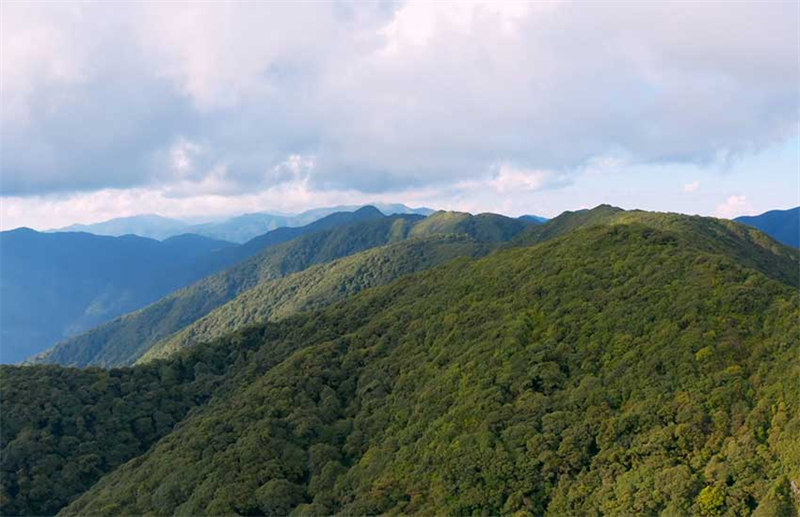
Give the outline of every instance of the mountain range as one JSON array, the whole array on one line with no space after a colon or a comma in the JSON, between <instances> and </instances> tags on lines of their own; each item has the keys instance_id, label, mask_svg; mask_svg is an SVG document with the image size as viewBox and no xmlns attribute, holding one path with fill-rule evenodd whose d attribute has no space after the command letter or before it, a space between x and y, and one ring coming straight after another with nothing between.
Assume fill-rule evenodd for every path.
<instances>
[{"instance_id":1,"label":"mountain range","mask_svg":"<svg viewBox=\"0 0 800 517\"><path fill-rule=\"evenodd\" d=\"M435 211L428 208L410 208L402 204L376 203L368 205L345 205L312 209L298 214L249 213L218 221L198 223L191 223L154 214L146 214L117 218L93 224L76 224L49 231L54 232L86 232L98 235L117 236L132 234L160 240L182 234L190 233L241 244L272 230L282 227L295 227L304 226L331 214L341 212L353 212L365 206L374 206L387 215L398 214L413 214L428 215Z\"/></svg>"},{"instance_id":2,"label":"mountain range","mask_svg":"<svg viewBox=\"0 0 800 517\"><path fill-rule=\"evenodd\" d=\"M0 304L0 320L2 328L2 346L0 361L7 363L17 362L40 352L53 345L125 313L139 309L193 282L238 263L268 247L282 243L306 234L320 231L351 222L384 216L371 206L351 212L334 213L301 227L276 229L240 245L190 234L168 238L162 242L132 235L109 237L77 232L40 233L26 228L0 233L0 297L5 303Z\"/></svg>"},{"instance_id":3,"label":"mountain range","mask_svg":"<svg viewBox=\"0 0 800 517\"><path fill-rule=\"evenodd\" d=\"M162 341L172 339L173 335L244 293L256 289L268 291L276 287L269 283L319 264L323 264L379 246L438 235L464 235L473 241L468 245L456 246L470 256L478 253L478 244L496 246L513 238L531 225L520 220L492 214L471 215L466 213L438 212L426 217L414 214L386 216L371 206L351 213L358 218L344 225L337 213L303 228L302 235L290 241L287 234L299 233L299 229L288 228L276 230L254 240L262 251L228 269L207 277L136 312L121 317L64 341L33 359L35 363L51 363L75 366L120 366L133 364ZM453 257L453 253L439 249L453 246L447 241L432 240L414 247L403 247L404 252L397 267L391 258L395 250L390 247L384 250L377 267L365 270L371 278L347 278L356 284L348 288L343 282L329 284L323 299L340 297L365 285L373 285L378 277L387 281L400 275ZM271 303L251 293L252 306L244 312L258 313ZM269 238L277 233L284 237L281 244ZM240 324L251 320L238 314L234 319ZM295 300L302 294L300 288L291 290ZM337 218L338 225L332 225L332 218ZM170 350L175 345L162 345ZM308 275L300 283L307 284Z\"/></svg>"},{"instance_id":4,"label":"mountain range","mask_svg":"<svg viewBox=\"0 0 800 517\"><path fill-rule=\"evenodd\" d=\"M796 207L788 210L774 210L755 216L744 216L736 218L735 221L755 227L779 241L785 244L800 248L800 207Z\"/></svg>"},{"instance_id":5,"label":"mountain range","mask_svg":"<svg viewBox=\"0 0 800 517\"><path fill-rule=\"evenodd\" d=\"M561 215L540 225L490 214L382 215L306 234L267 247L238 264L108 325L103 335L61 348L69 364L136 365L109 369L41 365L0 367L4 429L0 437L0 503L5 514L48 515L188 514L197 515L463 514L566 515L796 515L800 502L800 367L797 332L800 315L800 252L745 224L705 217L623 210L606 205Z\"/></svg>"}]
</instances>

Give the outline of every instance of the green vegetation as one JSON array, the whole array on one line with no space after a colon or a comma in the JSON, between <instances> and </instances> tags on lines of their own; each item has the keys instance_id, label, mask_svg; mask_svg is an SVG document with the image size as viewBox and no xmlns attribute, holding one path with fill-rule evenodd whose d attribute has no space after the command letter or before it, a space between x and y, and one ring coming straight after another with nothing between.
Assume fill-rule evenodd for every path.
<instances>
[{"instance_id":1,"label":"green vegetation","mask_svg":"<svg viewBox=\"0 0 800 517\"><path fill-rule=\"evenodd\" d=\"M284 238L303 229L291 228L276 230L243 246L255 244L266 249L231 268L203 279L188 287L175 292L141 310L123 316L59 344L33 360L34 363L53 363L71 366L123 366L133 364L158 342L167 338L257 285L368 249L413 237L421 238L439 234L457 234L469 236L479 241L492 243L511 238L527 227L526 223L502 216L458 214L456 219L443 211L426 218L416 215L399 215L386 217L379 214L371 218L318 231L278 244L271 242L277 237ZM313 224L319 225L336 216L335 214Z\"/></svg>"},{"instance_id":2,"label":"green vegetation","mask_svg":"<svg viewBox=\"0 0 800 517\"><path fill-rule=\"evenodd\" d=\"M465 235L444 235L417 238L372 249L329 263L318 265L280 279L263 282L167 338L157 343L136 362L141 363L158 358L166 358L183 348L199 342L205 342L253 324L280 319L299 312L321 307L367 288L386 284L404 275L447 262L457 257L475 257L486 254L493 247L478 242Z\"/></svg>"},{"instance_id":3,"label":"green vegetation","mask_svg":"<svg viewBox=\"0 0 800 517\"><path fill-rule=\"evenodd\" d=\"M319 310L252 327L183 350L171 358L106 374L128 378L146 402L194 399L194 408L151 447L91 485L71 483L56 500L52 476L31 477L23 490L9 491L5 481L14 468L8 459L25 450L26 470L51 472L76 459L70 447L58 456L35 447L46 438L57 442L83 402L72 403L50 385L71 385L70 393L80 392L99 373L40 366L3 369L3 508L30 508L31 493L36 493L36 508L55 509L63 500L78 497L62 511L64 515L189 514L295 515L405 513L440 514L597 515L601 514L796 515L800 480L800 368L797 326L800 310L796 269L800 254L733 224L709 219L635 212L531 246L506 249L477 260L462 258L363 292ZM8 393L21 376L32 379L23 401ZM136 410L113 415L121 427L135 425ZM49 404L60 412L24 413ZM8 410L20 416L11 427L4 422ZM111 398L101 385L92 391L98 399ZM101 443L85 450L106 454Z\"/></svg>"}]
</instances>

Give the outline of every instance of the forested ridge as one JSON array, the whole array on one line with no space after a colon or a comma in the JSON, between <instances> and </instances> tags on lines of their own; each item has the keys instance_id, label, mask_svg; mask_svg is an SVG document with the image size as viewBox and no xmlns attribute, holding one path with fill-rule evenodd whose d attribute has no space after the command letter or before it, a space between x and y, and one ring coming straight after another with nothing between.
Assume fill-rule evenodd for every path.
<instances>
[{"instance_id":1,"label":"forested ridge","mask_svg":"<svg viewBox=\"0 0 800 517\"><path fill-rule=\"evenodd\" d=\"M366 207L352 213L334 214L303 228L284 228L275 230L240 247L264 250L222 272L209 276L138 311L123 316L59 344L36 358L32 362L78 366L123 366L133 364L157 343L168 338L243 293L263 283L275 280L318 264L322 264L379 246L412 238L422 238L435 235L462 235L487 244L499 244L514 237L530 225L519 220L492 214L469 215L464 213L438 212L427 218L412 214L384 216L374 208Z\"/></svg>"},{"instance_id":2,"label":"forested ridge","mask_svg":"<svg viewBox=\"0 0 800 517\"><path fill-rule=\"evenodd\" d=\"M182 348L213 339L250 325L282 318L301 311L321 307L367 288L385 284L406 274L444 263L457 257L476 257L488 253L493 247L465 235L446 234L415 238L371 249L328 263L317 265L285 277L261 283L177 332L153 345L136 363L143 363L154 359L169 357Z\"/></svg>"},{"instance_id":3,"label":"forested ridge","mask_svg":"<svg viewBox=\"0 0 800 517\"><path fill-rule=\"evenodd\" d=\"M3 508L30 514L50 512L77 497L61 511L66 515L181 514L304 515L402 513L443 514L597 515L602 514L797 515L800 474L800 392L798 252L732 222L635 211L577 224L543 238L539 235L479 259L462 258L362 292L322 309L255 326L182 350L169 359L121 370L77 370L46 366L0 368L3 403ZM115 433L128 437L126 458L107 451ZM56 492L57 472L76 472ZM87 411L97 424L84 426Z\"/></svg>"}]
</instances>

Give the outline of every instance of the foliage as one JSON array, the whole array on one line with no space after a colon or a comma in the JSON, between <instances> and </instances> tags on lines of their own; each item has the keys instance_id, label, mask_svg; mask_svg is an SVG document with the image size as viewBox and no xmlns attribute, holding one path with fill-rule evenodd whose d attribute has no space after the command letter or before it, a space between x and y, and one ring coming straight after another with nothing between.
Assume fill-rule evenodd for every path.
<instances>
[{"instance_id":1,"label":"foliage","mask_svg":"<svg viewBox=\"0 0 800 517\"><path fill-rule=\"evenodd\" d=\"M500 238L512 238L528 224L501 216L465 216L459 218L459 224L452 224L447 213L441 212L426 218L416 215L383 216L373 208L376 216L367 209L361 209L353 214L363 214L361 219L349 224L333 224L336 217L350 214L335 214L312 224L316 228L325 228L279 244L272 242L277 238L284 239L302 229L283 227L240 247L258 246L266 249L228 269L171 294L143 309L123 316L57 345L34 361L38 363L54 363L71 366L123 366L133 364L158 342L167 338L255 286L327 262L378 246L407 239L413 231L415 237L452 233L466 235L485 242L495 242ZM449 219L444 224L436 223L440 219ZM425 227L416 229L423 222Z\"/></svg>"},{"instance_id":2,"label":"foliage","mask_svg":"<svg viewBox=\"0 0 800 517\"><path fill-rule=\"evenodd\" d=\"M387 284L403 275L441 264L460 256L481 256L492 248L464 235L435 235L430 237L413 238L409 240L375 248L332 262L311 267L303 271L281 278L261 283L174 334L152 346L137 362L142 363L155 359L168 357L183 348L199 342L208 341L253 324L284 318L295 313L321 307L370 287Z\"/></svg>"},{"instance_id":3,"label":"foliage","mask_svg":"<svg viewBox=\"0 0 800 517\"><path fill-rule=\"evenodd\" d=\"M360 293L316 312L307 312L191 347L169 359L114 372L162 371L181 389L202 394L194 410L145 453L110 472L62 511L65 515L142 514L374 514L378 513L584 515L613 514L743 514L794 510L792 486L800 482L800 458L797 446L800 427L800 366L797 336L800 301L795 284L782 282L785 250L717 221L634 213L625 220L582 229L534 246L508 249L477 260L462 258ZM38 430L50 422L48 415L24 418L6 443L36 443ZM45 398L60 407L61 395L51 396L46 377L25 404L36 408ZM46 368L8 369L8 375L45 376ZM161 382L141 387L155 401L163 397ZM48 493L52 480L42 479L37 493ZM8 506L27 494L4 495ZM29 461L43 465L48 457L32 454ZM196 385L209 369L215 381ZM4 408L16 403L4 394ZM58 370L71 377L82 372Z\"/></svg>"}]
</instances>

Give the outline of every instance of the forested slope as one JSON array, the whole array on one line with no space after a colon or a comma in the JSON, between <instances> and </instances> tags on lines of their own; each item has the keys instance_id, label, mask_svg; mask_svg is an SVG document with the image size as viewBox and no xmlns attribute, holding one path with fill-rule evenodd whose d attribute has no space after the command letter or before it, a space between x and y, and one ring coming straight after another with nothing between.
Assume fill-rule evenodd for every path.
<instances>
[{"instance_id":1,"label":"forested slope","mask_svg":"<svg viewBox=\"0 0 800 517\"><path fill-rule=\"evenodd\" d=\"M137 362L141 363L170 356L181 349L197 343L211 340L253 324L279 319L303 311L321 307L367 288L386 284L404 275L448 262L457 257L476 257L488 253L493 247L462 234L447 234L416 238L372 249L329 263L318 265L285 277L261 283L174 334L153 345Z\"/></svg>"},{"instance_id":2,"label":"forested slope","mask_svg":"<svg viewBox=\"0 0 800 517\"><path fill-rule=\"evenodd\" d=\"M59 344L34 360L33 362L80 366L92 365L117 366L133 364L156 343L168 337L239 295L263 282L273 280L318 264L324 263L384 244L405 240L411 236L420 238L432 235L461 234L483 242L496 243L513 237L529 225L515 219L488 214L476 216L439 212L427 218L414 214L385 216L373 209L368 219L335 226L301 236L283 243L271 245L261 252L229 269L206 278L184 289L178 291L139 311L126 315ZM289 227L284 233L300 230ZM314 225L324 224L326 220L319 220ZM369 208L360 210L354 214L366 212ZM280 232L276 230L264 238Z\"/></svg>"},{"instance_id":3,"label":"forested slope","mask_svg":"<svg viewBox=\"0 0 800 517\"><path fill-rule=\"evenodd\" d=\"M67 515L166 514L374 514L378 513L583 515L610 514L732 514L792 515L798 504L792 488L800 483L800 365L797 330L800 307L796 285L780 279L792 275L798 253L714 220L635 212L622 221L580 229L540 244L498 251L480 260L461 259L358 294L325 309L254 327L186 350L171 358L109 375L159 371L160 381L132 385L157 401L165 390L197 389L198 404L179 425L144 454L107 474L62 512ZM61 417L38 410L46 399L54 408L64 408L45 380L24 402L35 414L12 424L15 434L4 438L3 469L17 450L39 442L56 419L62 431L79 410ZM27 479L25 497L32 486L47 494L47 478ZM58 460L30 453L31 470ZM39 366L26 369L27 376L48 376L52 370ZM4 494L5 505L18 503L23 494ZM720 236L732 239L716 248L711 243ZM12 378L20 369L6 368L2 375ZM57 368L65 376L86 374Z\"/></svg>"}]
</instances>

